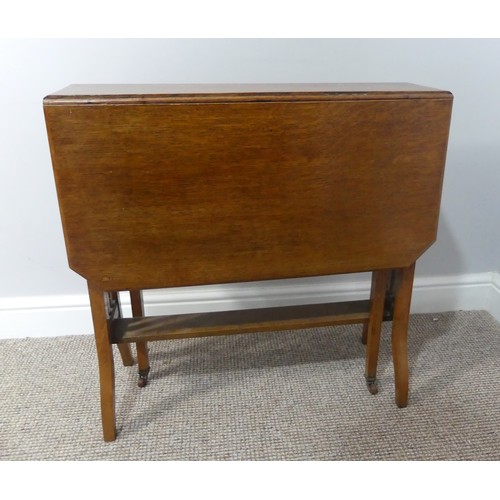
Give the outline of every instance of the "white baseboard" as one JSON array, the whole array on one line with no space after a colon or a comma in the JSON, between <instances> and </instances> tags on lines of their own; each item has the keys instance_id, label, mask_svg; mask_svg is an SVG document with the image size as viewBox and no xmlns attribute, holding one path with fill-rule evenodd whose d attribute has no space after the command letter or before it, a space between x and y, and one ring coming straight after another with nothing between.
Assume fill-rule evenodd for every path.
<instances>
[{"instance_id":1,"label":"white baseboard","mask_svg":"<svg viewBox=\"0 0 500 500\"><path fill-rule=\"evenodd\" d=\"M147 314L154 315L241 309L364 299L369 298L369 277L363 274L363 279L358 281L348 281L324 277L316 279L288 280L147 291L144 295ZM90 334L92 330L89 302L87 295L67 295L61 296L0 298L0 339L11 338L56 336L78 334ZM500 276L497 272L466 275L416 278L414 287L411 313L427 313L462 310L487 310L500 322ZM122 301L125 316L130 314L130 306L127 294L123 294Z\"/></svg>"},{"instance_id":2,"label":"white baseboard","mask_svg":"<svg viewBox=\"0 0 500 500\"><path fill-rule=\"evenodd\" d=\"M492 289L490 294L488 306L486 309L496 320L500 322L500 273L492 273L492 278L491 287Z\"/></svg>"}]
</instances>

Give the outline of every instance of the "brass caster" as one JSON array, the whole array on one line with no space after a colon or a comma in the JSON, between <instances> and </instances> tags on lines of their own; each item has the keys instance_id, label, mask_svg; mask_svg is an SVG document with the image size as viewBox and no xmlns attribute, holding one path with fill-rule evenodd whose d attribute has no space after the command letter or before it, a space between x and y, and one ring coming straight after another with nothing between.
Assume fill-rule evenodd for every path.
<instances>
[{"instance_id":1,"label":"brass caster","mask_svg":"<svg viewBox=\"0 0 500 500\"><path fill-rule=\"evenodd\" d=\"M372 395L376 395L378 392L378 387L377 383L376 378L372 377L368 377L366 378L367 386L369 391Z\"/></svg>"},{"instance_id":2,"label":"brass caster","mask_svg":"<svg viewBox=\"0 0 500 500\"><path fill-rule=\"evenodd\" d=\"M151 368L148 368L144 370L139 370L139 376L138 387L142 388L146 386L148 381L148 376L150 369Z\"/></svg>"}]
</instances>

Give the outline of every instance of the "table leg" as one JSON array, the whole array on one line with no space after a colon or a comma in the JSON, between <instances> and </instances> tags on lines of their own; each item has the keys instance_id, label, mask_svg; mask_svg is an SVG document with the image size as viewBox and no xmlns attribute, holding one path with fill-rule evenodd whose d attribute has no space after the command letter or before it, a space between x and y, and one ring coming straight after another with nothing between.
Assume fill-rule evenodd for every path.
<instances>
[{"instance_id":1,"label":"table leg","mask_svg":"<svg viewBox=\"0 0 500 500\"><path fill-rule=\"evenodd\" d=\"M392 328L392 347L395 381L395 398L397 406L401 408L406 407L408 402L409 382L408 355L407 339L408 337L408 326L415 267L415 263L408 267L397 270L395 285L395 295L394 314Z\"/></svg>"},{"instance_id":2,"label":"table leg","mask_svg":"<svg viewBox=\"0 0 500 500\"><path fill-rule=\"evenodd\" d=\"M118 349L120 353L123 365L126 366L134 366L134 360L132 352L129 344L123 344L118 344ZM118 292L114 291L109 293L110 299L117 302L116 303L118 310L118 317L122 318L122 315L119 295Z\"/></svg>"},{"instance_id":3,"label":"table leg","mask_svg":"<svg viewBox=\"0 0 500 500\"><path fill-rule=\"evenodd\" d=\"M139 373L138 387L143 387L147 385L148 377L150 370L147 342L137 342L136 345L138 359ZM139 289L135 291L130 291L132 310L133 317L144 317L144 310L142 293Z\"/></svg>"},{"instance_id":4,"label":"table leg","mask_svg":"<svg viewBox=\"0 0 500 500\"><path fill-rule=\"evenodd\" d=\"M377 394L378 390L376 378L380 340L384 310L386 291L391 274L391 270L381 270L372 272L372 280L370 302L370 315L369 322L366 329L367 346L366 351L366 359L365 376L369 391L373 394Z\"/></svg>"},{"instance_id":5,"label":"table leg","mask_svg":"<svg viewBox=\"0 0 500 500\"><path fill-rule=\"evenodd\" d=\"M115 420L115 391L114 368L113 354L108 323L107 310L105 297L105 293L88 282L88 287L91 307L99 369L101 410L102 419L103 435L105 441L112 441L116 439Z\"/></svg>"},{"instance_id":6,"label":"table leg","mask_svg":"<svg viewBox=\"0 0 500 500\"><path fill-rule=\"evenodd\" d=\"M362 334L362 338L361 340L363 345L365 345L367 344L368 328L368 323L365 323L363 326Z\"/></svg>"},{"instance_id":7,"label":"table leg","mask_svg":"<svg viewBox=\"0 0 500 500\"><path fill-rule=\"evenodd\" d=\"M129 344L118 344L118 349L120 353L122 361L124 366L133 366L134 364L134 360L131 349Z\"/></svg>"}]
</instances>

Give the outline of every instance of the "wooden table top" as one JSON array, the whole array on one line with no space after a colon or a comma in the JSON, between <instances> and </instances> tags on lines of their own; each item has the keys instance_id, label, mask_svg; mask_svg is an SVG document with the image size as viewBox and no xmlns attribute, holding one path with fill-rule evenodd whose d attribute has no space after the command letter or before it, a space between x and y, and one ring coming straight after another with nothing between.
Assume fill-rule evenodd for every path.
<instances>
[{"instance_id":1,"label":"wooden table top","mask_svg":"<svg viewBox=\"0 0 500 500\"><path fill-rule=\"evenodd\" d=\"M432 243L436 237L452 102L451 93L410 84L330 84L103 86L74 85L46 97L44 108L70 267L91 281L108 290L137 289L326 275L410 266Z\"/></svg>"},{"instance_id":2,"label":"wooden table top","mask_svg":"<svg viewBox=\"0 0 500 500\"><path fill-rule=\"evenodd\" d=\"M198 102L215 101L254 101L291 99L298 100L375 99L438 98L450 99L450 92L409 83L296 83L294 84L118 84L89 84L71 85L49 95L44 100L45 105L98 103L103 102L128 102L149 101L153 102L186 101Z\"/></svg>"}]
</instances>

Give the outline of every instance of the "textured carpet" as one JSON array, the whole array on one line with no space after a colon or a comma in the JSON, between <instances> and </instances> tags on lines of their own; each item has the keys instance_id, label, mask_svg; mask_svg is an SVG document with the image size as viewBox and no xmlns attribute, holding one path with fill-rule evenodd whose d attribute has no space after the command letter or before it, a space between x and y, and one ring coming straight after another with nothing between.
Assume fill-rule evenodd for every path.
<instances>
[{"instance_id":1,"label":"textured carpet","mask_svg":"<svg viewBox=\"0 0 500 500\"><path fill-rule=\"evenodd\" d=\"M395 407L389 324L384 325L379 366L379 395L371 396L364 384L364 347L360 342L360 325L353 326L182 340L151 343L152 373L150 383L144 390L136 387L136 367L123 367L116 354L118 439L112 443L103 443L101 436L96 359L92 335L0 341L0 358L3 371L0 413L0 460L500 460L500 325L485 311L412 316L410 326L410 404L405 410Z\"/></svg>"}]
</instances>

